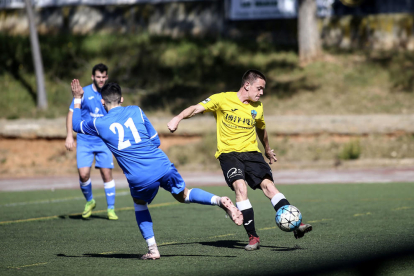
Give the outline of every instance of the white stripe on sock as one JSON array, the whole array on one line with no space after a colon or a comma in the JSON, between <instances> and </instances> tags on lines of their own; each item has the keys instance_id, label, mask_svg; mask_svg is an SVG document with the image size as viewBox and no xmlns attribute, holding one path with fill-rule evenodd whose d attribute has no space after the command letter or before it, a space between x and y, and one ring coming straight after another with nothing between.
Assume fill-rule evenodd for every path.
<instances>
[{"instance_id":1,"label":"white stripe on sock","mask_svg":"<svg viewBox=\"0 0 414 276\"><path fill-rule=\"evenodd\" d=\"M104 188L106 189L115 187L115 182L113 179L112 181L104 183Z\"/></svg>"},{"instance_id":2,"label":"white stripe on sock","mask_svg":"<svg viewBox=\"0 0 414 276\"><path fill-rule=\"evenodd\" d=\"M189 197L192 190L193 189L189 189L187 195L185 199L185 203L190 203L190 201Z\"/></svg>"},{"instance_id":3,"label":"white stripe on sock","mask_svg":"<svg viewBox=\"0 0 414 276\"><path fill-rule=\"evenodd\" d=\"M147 204L143 205L139 204L136 204L134 201L134 205L135 211L143 211L148 209L148 208Z\"/></svg>"},{"instance_id":4,"label":"white stripe on sock","mask_svg":"<svg viewBox=\"0 0 414 276\"><path fill-rule=\"evenodd\" d=\"M284 195L281 193L277 193L271 200L272 205L275 206L280 200L285 199L286 199Z\"/></svg>"},{"instance_id":5,"label":"white stripe on sock","mask_svg":"<svg viewBox=\"0 0 414 276\"><path fill-rule=\"evenodd\" d=\"M85 182L83 182L79 180L80 185L84 187L90 185L91 183L91 179L90 179Z\"/></svg>"},{"instance_id":6,"label":"white stripe on sock","mask_svg":"<svg viewBox=\"0 0 414 276\"><path fill-rule=\"evenodd\" d=\"M252 206L249 200L249 199L239 202L236 202L236 204L237 208L241 211L252 208Z\"/></svg>"}]
</instances>

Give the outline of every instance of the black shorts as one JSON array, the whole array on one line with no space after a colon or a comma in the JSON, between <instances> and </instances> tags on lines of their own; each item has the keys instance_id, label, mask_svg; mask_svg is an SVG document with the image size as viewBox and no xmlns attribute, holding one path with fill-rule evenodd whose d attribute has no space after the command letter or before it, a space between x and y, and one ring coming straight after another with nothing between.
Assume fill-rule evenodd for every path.
<instances>
[{"instance_id":1,"label":"black shorts","mask_svg":"<svg viewBox=\"0 0 414 276\"><path fill-rule=\"evenodd\" d=\"M232 185L234 181L241 179L245 180L252 189L258 188L261 183L264 179L268 179L273 181L272 171L268 163L266 163L261 153L257 152L232 152L228 153L222 153L219 157L220 164L227 184L233 191L234 189Z\"/></svg>"}]
</instances>

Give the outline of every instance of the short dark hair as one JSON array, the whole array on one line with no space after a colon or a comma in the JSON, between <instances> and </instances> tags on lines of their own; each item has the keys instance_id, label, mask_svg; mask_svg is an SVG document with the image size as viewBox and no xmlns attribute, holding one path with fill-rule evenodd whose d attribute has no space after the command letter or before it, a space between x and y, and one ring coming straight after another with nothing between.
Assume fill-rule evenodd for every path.
<instances>
[{"instance_id":1,"label":"short dark hair","mask_svg":"<svg viewBox=\"0 0 414 276\"><path fill-rule=\"evenodd\" d=\"M266 80L264 74L257 70L251 69L247 71L243 74L241 86L242 86L247 82L252 83L257 79L259 78L264 80L265 82Z\"/></svg>"},{"instance_id":2,"label":"short dark hair","mask_svg":"<svg viewBox=\"0 0 414 276\"><path fill-rule=\"evenodd\" d=\"M108 75L108 67L105 65L101 63L98 63L100 64L96 64L93 68L92 71L92 75L95 76L95 72L98 71L102 73L107 72Z\"/></svg>"},{"instance_id":3,"label":"short dark hair","mask_svg":"<svg viewBox=\"0 0 414 276\"><path fill-rule=\"evenodd\" d=\"M117 83L106 83L102 88L101 93L102 97L106 103L120 103L122 95L121 88Z\"/></svg>"}]
</instances>

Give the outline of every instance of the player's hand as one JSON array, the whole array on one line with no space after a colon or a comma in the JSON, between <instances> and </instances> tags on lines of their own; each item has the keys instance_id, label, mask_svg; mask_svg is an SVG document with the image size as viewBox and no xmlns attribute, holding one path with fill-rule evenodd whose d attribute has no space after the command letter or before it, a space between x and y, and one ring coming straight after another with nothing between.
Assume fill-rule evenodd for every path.
<instances>
[{"instance_id":1,"label":"player's hand","mask_svg":"<svg viewBox=\"0 0 414 276\"><path fill-rule=\"evenodd\" d=\"M179 122L180 122L179 118L175 117L167 124L167 126L171 133L175 132L177 130Z\"/></svg>"},{"instance_id":2,"label":"player's hand","mask_svg":"<svg viewBox=\"0 0 414 276\"><path fill-rule=\"evenodd\" d=\"M268 151L267 149L265 154L268 159L269 159L269 164L274 164L272 163L277 162L276 154L275 154L273 149L269 149Z\"/></svg>"},{"instance_id":3,"label":"player's hand","mask_svg":"<svg viewBox=\"0 0 414 276\"><path fill-rule=\"evenodd\" d=\"M82 97L84 93L83 89L78 79L73 79L71 83L72 94L74 98L82 98Z\"/></svg>"},{"instance_id":4,"label":"player's hand","mask_svg":"<svg viewBox=\"0 0 414 276\"><path fill-rule=\"evenodd\" d=\"M72 136L68 136L66 139L65 144L65 146L68 151L72 151L75 146L75 144L74 140Z\"/></svg>"}]
</instances>

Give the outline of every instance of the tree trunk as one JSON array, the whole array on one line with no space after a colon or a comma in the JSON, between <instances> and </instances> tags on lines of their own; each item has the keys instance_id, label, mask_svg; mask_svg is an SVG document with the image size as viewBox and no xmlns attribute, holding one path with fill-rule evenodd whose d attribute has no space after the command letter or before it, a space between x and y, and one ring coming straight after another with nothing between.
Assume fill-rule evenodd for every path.
<instances>
[{"instance_id":1,"label":"tree trunk","mask_svg":"<svg viewBox=\"0 0 414 276\"><path fill-rule=\"evenodd\" d=\"M321 52L321 46L320 37L317 24L317 13L316 0L299 0L298 17L298 33L299 55L299 59L301 64L305 64L310 62L314 60L320 56Z\"/></svg>"},{"instance_id":2,"label":"tree trunk","mask_svg":"<svg viewBox=\"0 0 414 276\"><path fill-rule=\"evenodd\" d=\"M44 77L42 59L38 38L34 16L32 5L32 0L25 0L25 5L29 23L30 34L31 48L36 77L37 89L37 108L43 110L47 109L47 99L44 82Z\"/></svg>"}]
</instances>

